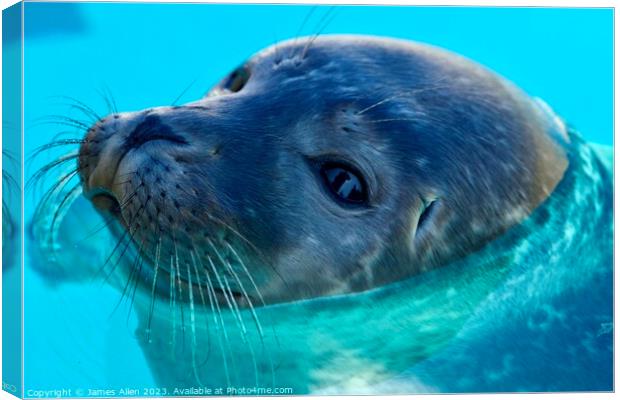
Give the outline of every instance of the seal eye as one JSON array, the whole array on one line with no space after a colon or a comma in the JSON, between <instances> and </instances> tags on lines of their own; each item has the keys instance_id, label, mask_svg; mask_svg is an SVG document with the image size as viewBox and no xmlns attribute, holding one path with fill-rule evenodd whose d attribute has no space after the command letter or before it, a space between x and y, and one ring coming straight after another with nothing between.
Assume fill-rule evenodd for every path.
<instances>
[{"instance_id":1,"label":"seal eye","mask_svg":"<svg viewBox=\"0 0 620 400\"><path fill-rule=\"evenodd\" d=\"M347 203L361 204L367 202L368 198L368 193L366 185L361 175L352 167L342 164L329 162L322 165L320 172L326 185L337 198Z\"/></svg>"},{"instance_id":2,"label":"seal eye","mask_svg":"<svg viewBox=\"0 0 620 400\"><path fill-rule=\"evenodd\" d=\"M234 93L238 92L243 89L243 88L249 79L250 75L249 70L245 67L240 67L233 71L227 80L224 86L227 90Z\"/></svg>"}]
</instances>

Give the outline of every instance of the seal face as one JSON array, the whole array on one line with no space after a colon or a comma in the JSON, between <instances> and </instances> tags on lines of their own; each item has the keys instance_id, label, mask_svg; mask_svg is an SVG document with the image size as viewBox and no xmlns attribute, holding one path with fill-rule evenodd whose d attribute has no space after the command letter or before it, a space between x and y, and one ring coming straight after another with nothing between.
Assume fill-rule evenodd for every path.
<instances>
[{"instance_id":1,"label":"seal face","mask_svg":"<svg viewBox=\"0 0 620 400\"><path fill-rule=\"evenodd\" d=\"M187 296L195 284L217 299L252 306L365 290L390 283L440 266L479 249L513 225L519 223L551 193L567 167L562 135L550 135L548 118L536 103L502 78L469 61L439 49L403 41L360 36L323 36L309 40L292 40L264 50L239 67L201 99L184 105L113 114L97 122L89 131L80 149L79 166L84 192L102 212L114 214L122 227L121 234L129 236L150 267L150 279L163 295ZM166 273L171 279L156 280Z\"/></svg>"}]
</instances>

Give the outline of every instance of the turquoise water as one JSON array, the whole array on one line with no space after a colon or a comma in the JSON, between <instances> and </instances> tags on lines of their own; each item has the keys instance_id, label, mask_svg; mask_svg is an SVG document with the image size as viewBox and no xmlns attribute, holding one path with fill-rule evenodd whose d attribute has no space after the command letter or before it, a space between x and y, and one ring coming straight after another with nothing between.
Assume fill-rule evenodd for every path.
<instances>
[{"instance_id":1,"label":"turquoise water","mask_svg":"<svg viewBox=\"0 0 620 400\"><path fill-rule=\"evenodd\" d=\"M611 211L610 154L599 155L580 144L572 156L576 166L561 190L547 206L544 230L536 218L487 252L463 263L477 266L464 271L461 264L384 291L262 310L261 314L280 334L266 334L265 345L252 335L247 346L239 336L229 338L240 351L237 384L254 385L250 347L256 359L276 363L279 386L291 386L298 393L335 390L331 384L346 382L345 390L371 392L610 389L611 347ZM337 7L335 12L304 6L262 6L27 3L25 9L25 151L27 155L66 128L39 123L50 115L80 116L56 96L70 96L104 112L108 109L100 93L109 91L121 111L194 100L251 54L281 39L318 32L327 13L325 33L366 33L412 39L444 47L471 58L504 75L532 95L543 98L590 142L612 144L612 10L377 7ZM25 395L36 396L40 390L71 388L75 396L88 389L156 388L170 381L215 383L227 381L214 343L214 355L188 354L192 339L203 350L209 334L200 330L193 336L180 334L172 353L155 360L158 353L143 337L143 312L124 303L116 309L120 293L111 286L91 278L93 270L105 260L111 237L104 231L88 236L101 222L84 201L78 201L64 220L60 263L42 262L34 242L26 242L25 296ZM551 335L556 341L537 343L535 349L547 349L559 363L578 352L580 362L554 377L525 368L542 362L527 344ZM25 179L43 164L62 153L50 152L30 163ZM161 337L153 337L154 343L168 343L170 316L163 316ZM37 196L26 197L26 222L31 218ZM480 322L492 312L499 323L491 329ZM532 328L521 335L510 334L520 322ZM514 309L496 307L496 298L509 299ZM547 288L544 298L523 281ZM463 291L478 294L464 301L454 294ZM360 332L359 325L372 321L373 332ZM196 359L202 372L195 375L191 359ZM257 378L264 384L273 377L268 373ZM489 271L485 269L491 263L507 266ZM349 376L347 371L364 371L361 376ZM578 268L567 270L567 260ZM586 313L587 319L571 318Z\"/></svg>"}]
</instances>

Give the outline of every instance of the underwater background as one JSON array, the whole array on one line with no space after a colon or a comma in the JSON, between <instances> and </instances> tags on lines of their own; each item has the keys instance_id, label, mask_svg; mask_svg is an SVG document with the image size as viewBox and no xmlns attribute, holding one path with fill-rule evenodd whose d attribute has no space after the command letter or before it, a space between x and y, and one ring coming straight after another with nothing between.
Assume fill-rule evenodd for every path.
<instances>
[{"instance_id":1,"label":"underwater background","mask_svg":"<svg viewBox=\"0 0 620 400\"><path fill-rule=\"evenodd\" d=\"M119 110L128 111L195 100L201 97L218 81L255 52L280 40L318 33L359 33L410 39L443 47L472 59L506 77L531 95L542 98L568 123L578 129L586 141L609 145L613 142L613 15L612 9L584 9L337 6L333 11L327 6L210 5L202 4L25 3L24 89L25 153L27 158L37 147L50 141L67 128L40 123L51 115L78 116L60 96L72 97L92 107L102 115L109 111L103 93L111 94ZM80 253L80 257L70 259L71 273L48 269L44 260L34 258L26 238L24 283L25 389L47 390L61 388L157 387L134 333L138 322L127 304L116 307L120 296L118 291L101 282L93 282L87 276L101 254ZM40 167L62 153L53 151L27 163L26 180ZM75 222L75 241L96 249L97 236L85 238L90 230ZM39 199L34 192L25 195L25 221L27 225ZM69 133L78 138L82 133L75 129Z\"/></svg>"}]
</instances>

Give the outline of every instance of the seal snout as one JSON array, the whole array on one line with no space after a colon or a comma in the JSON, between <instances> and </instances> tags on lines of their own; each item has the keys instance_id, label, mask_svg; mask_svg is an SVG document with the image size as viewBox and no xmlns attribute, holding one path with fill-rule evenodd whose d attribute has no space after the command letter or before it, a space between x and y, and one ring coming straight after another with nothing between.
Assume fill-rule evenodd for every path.
<instances>
[{"instance_id":1,"label":"seal snout","mask_svg":"<svg viewBox=\"0 0 620 400\"><path fill-rule=\"evenodd\" d=\"M126 138L124 142L124 147L126 151L138 148L144 144L151 141L161 140L181 144L189 144L184 138L177 134L167 125L163 123L158 115L150 114L140 123L136 127Z\"/></svg>"},{"instance_id":2,"label":"seal snout","mask_svg":"<svg viewBox=\"0 0 620 400\"><path fill-rule=\"evenodd\" d=\"M157 148L163 145L170 145L176 147L186 146L189 142L162 119L161 110L150 109L145 111L116 114L104 118L96 123L90 128L80 149L79 159L80 175L82 179L84 193L91 199L99 198L104 195L108 197L121 197L119 190L119 182L123 181L123 175L129 173L131 168L136 169L135 161L140 159L139 155L151 153L154 148L145 152L140 149L144 146L156 142L160 143ZM111 203L106 200L102 204Z\"/></svg>"}]
</instances>

